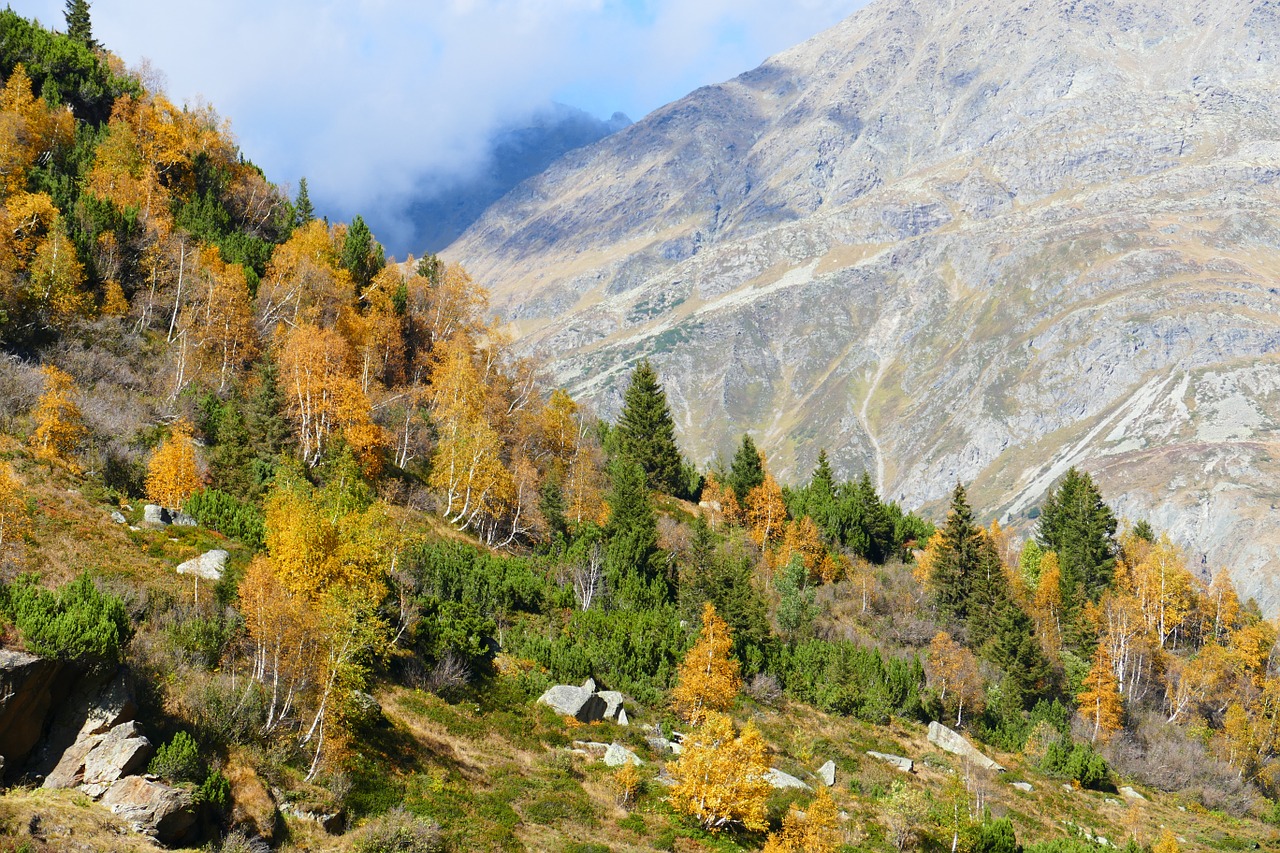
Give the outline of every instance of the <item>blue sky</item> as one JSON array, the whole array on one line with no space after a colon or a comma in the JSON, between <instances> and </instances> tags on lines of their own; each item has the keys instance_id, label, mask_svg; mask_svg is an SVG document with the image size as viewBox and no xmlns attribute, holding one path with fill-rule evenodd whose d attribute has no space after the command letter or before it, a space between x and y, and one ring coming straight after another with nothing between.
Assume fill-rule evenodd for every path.
<instances>
[{"instance_id":1,"label":"blue sky","mask_svg":"<svg viewBox=\"0 0 1280 853\"><path fill-rule=\"evenodd\" d=\"M827 28L865 4L866 0L442 0L90 0L95 36L134 68L146 61L175 102L207 101L228 119L244 151L278 183L293 185L304 174L319 210L341 219L363 212L388 243L395 244L396 212L433 175L461 175L484 164L487 138L494 128L555 99L604 117L621 110L634 120L702 85L722 81L758 65L762 60ZM63 25L64 0L8 0L14 10L57 28Z\"/></svg>"}]
</instances>

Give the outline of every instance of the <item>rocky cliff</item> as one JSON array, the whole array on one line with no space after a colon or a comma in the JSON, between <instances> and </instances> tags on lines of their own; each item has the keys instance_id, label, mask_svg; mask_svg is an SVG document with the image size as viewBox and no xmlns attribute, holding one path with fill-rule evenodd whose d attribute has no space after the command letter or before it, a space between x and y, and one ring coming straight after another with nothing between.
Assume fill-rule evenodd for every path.
<instances>
[{"instance_id":1,"label":"rocky cliff","mask_svg":"<svg viewBox=\"0 0 1280 853\"><path fill-rule=\"evenodd\" d=\"M1186 546L1193 565L1229 565L1240 587L1272 613L1280 612L1277 434L1280 360L1280 7L1274 0L1197 0L1182 5L1142 0L880 0L839 25L728 83L699 90L592 146L571 153L497 203L447 251L493 288L495 306L570 389L614 413L633 362L647 356L660 367L688 452L704 463L749 429L789 478L804 477L823 445L846 476L870 469L886 494L911 506L936 506L957 479L974 483L974 502L1018 523L1071 463L1095 472L1107 499L1131 519L1146 517Z\"/></svg>"}]
</instances>

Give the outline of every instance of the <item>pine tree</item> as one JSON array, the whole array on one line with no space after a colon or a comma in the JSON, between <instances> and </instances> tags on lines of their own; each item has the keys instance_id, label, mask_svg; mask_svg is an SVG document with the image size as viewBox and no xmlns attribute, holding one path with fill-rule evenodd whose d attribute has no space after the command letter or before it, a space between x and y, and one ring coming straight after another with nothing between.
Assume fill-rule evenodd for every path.
<instances>
[{"instance_id":1,"label":"pine tree","mask_svg":"<svg viewBox=\"0 0 1280 853\"><path fill-rule=\"evenodd\" d=\"M701 631L697 640L687 653L679 670L677 686L673 689L673 708L678 715L694 725L699 725L710 711L725 711L731 707L741 686L739 661L730 656L733 640L728 624L717 613L710 601L703 604Z\"/></svg>"},{"instance_id":2,"label":"pine tree","mask_svg":"<svg viewBox=\"0 0 1280 853\"><path fill-rule=\"evenodd\" d=\"M705 601L713 604L717 612L729 625L734 641L734 653L741 660L747 660L748 649L761 649L769 635L767 606L754 580L755 560L739 540L717 545L716 536L702 516L695 517L693 538L685 558L680 565L678 591L681 616L691 622L698 618Z\"/></svg>"},{"instance_id":3,"label":"pine tree","mask_svg":"<svg viewBox=\"0 0 1280 853\"><path fill-rule=\"evenodd\" d=\"M974 578L978 568L980 539L981 535L974 525L964 486L958 482L954 490L950 509L945 526L930 544L929 575L927 581L935 602L944 615L962 620L967 619Z\"/></svg>"},{"instance_id":4,"label":"pine tree","mask_svg":"<svg viewBox=\"0 0 1280 853\"><path fill-rule=\"evenodd\" d=\"M624 460L613 463L611 471L612 488L606 499L609 509L609 519L606 525L605 577L607 587L611 593L611 607L626 610L643 610L656 607L669 599L670 593L666 578L660 573L656 562L658 557L656 516L642 470L638 465Z\"/></svg>"},{"instance_id":5,"label":"pine tree","mask_svg":"<svg viewBox=\"0 0 1280 853\"><path fill-rule=\"evenodd\" d=\"M640 363L632 373L624 399L624 404L616 429L620 452L623 457L639 465L644 470L649 487L674 495L680 493L683 485L681 456L674 437L674 425L665 394L651 364L646 360Z\"/></svg>"},{"instance_id":6,"label":"pine tree","mask_svg":"<svg viewBox=\"0 0 1280 853\"><path fill-rule=\"evenodd\" d=\"M1099 735L1106 737L1123 727L1123 707L1117 678L1114 672L1112 659L1105 643L1099 643L1095 652L1090 670L1082 683L1082 690L1076 699L1082 717L1093 726L1092 740L1096 741Z\"/></svg>"},{"instance_id":7,"label":"pine tree","mask_svg":"<svg viewBox=\"0 0 1280 853\"><path fill-rule=\"evenodd\" d=\"M280 460L287 454L291 441L290 429L284 415L285 400L278 383L278 369L273 359L265 358L260 362L257 372L257 388L248 403L245 420L252 442L253 456L252 465L256 490L261 491L273 479Z\"/></svg>"},{"instance_id":8,"label":"pine tree","mask_svg":"<svg viewBox=\"0 0 1280 853\"><path fill-rule=\"evenodd\" d=\"M362 293L372 280L374 276L385 264L382 248L373 238L371 231L361 216L356 215L348 227L341 252L341 265L349 271L356 286L357 294Z\"/></svg>"},{"instance_id":9,"label":"pine tree","mask_svg":"<svg viewBox=\"0 0 1280 853\"><path fill-rule=\"evenodd\" d=\"M1016 603L1009 601L998 616L993 627L993 636L984 649L984 656L1003 669L1006 675L1003 685L1010 705L1025 707L1045 689L1050 677L1050 669L1036 638L1032 620Z\"/></svg>"},{"instance_id":10,"label":"pine tree","mask_svg":"<svg viewBox=\"0 0 1280 853\"><path fill-rule=\"evenodd\" d=\"M726 478L725 484L731 488L740 506L745 506L748 494L764 482L765 474L763 458L750 436L744 433L741 443L732 461L729 474Z\"/></svg>"},{"instance_id":11,"label":"pine tree","mask_svg":"<svg viewBox=\"0 0 1280 853\"><path fill-rule=\"evenodd\" d=\"M843 484L838 491L838 502L833 523L833 533L839 542L865 559L877 564L883 564L895 549L894 525L874 486L869 474L865 470L857 482Z\"/></svg>"},{"instance_id":12,"label":"pine tree","mask_svg":"<svg viewBox=\"0 0 1280 853\"><path fill-rule=\"evenodd\" d=\"M983 532L978 544L975 570L971 577L967 608L968 614L967 622L969 643L975 648L980 648L993 636L997 621L1006 607L1013 604L1004 566L991 538Z\"/></svg>"},{"instance_id":13,"label":"pine tree","mask_svg":"<svg viewBox=\"0 0 1280 853\"><path fill-rule=\"evenodd\" d=\"M78 41L92 49L98 46L92 35L90 8L88 0L66 0L65 9L66 35Z\"/></svg>"},{"instance_id":14,"label":"pine tree","mask_svg":"<svg viewBox=\"0 0 1280 853\"><path fill-rule=\"evenodd\" d=\"M294 223L295 227L301 227L315 219L315 213L313 205L309 197L307 179L303 176L299 181L299 187L295 203L295 218Z\"/></svg>"},{"instance_id":15,"label":"pine tree","mask_svg":"<svg viewBox=\"0 0 1280 853\"><path fill-rule=\"evenodd\" d=\"M263 489L254 474L253 466L254 452L251 437L239 402L233 398L223 404L217 431L217 442L209 453L210 470L213 487L246 501L255 501L261 498Z\"/></svg>"}]
</instances>

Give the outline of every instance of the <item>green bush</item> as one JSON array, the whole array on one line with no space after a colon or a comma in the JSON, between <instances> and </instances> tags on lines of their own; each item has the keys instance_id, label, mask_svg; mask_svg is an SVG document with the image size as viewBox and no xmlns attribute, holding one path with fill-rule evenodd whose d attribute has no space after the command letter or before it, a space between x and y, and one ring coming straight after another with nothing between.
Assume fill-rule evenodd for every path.
<instances>
[{"instance_id":1,"label":"green bush","mask_svg":"<svg viewBox=\"0 0 1280 853\"><path fill-rule=\"evenodd\" d=\"M194 739L188 733L180 731L167 743L158 748L149 765L149 772L171 782L191 782L200 784L206 781L205 764L199 753L199 749Z\"/></svg>"},{"instance_id":2,"label":"green bush","mask_svg":"<svg viewBox=\"0 0 1280 853\"><path fill-rule=\"evenodd\" d=\"M87 573L56 591L40 587L38 575L31 573L20 575L11 585L0 584L0 614L17 628L25 647L34 654L74 663L95 671L112 669L119 663L124 645L131 635L131 628L122 598L101 592Z\"/></svg>"},{"instance_id":3,"label":"green bush","mask_svg":"<svg viewBox=\"0 0 1280 853\"><path fill-rule=\"evenodd\" d=\"M865 648L848 641L831 642L811 639L792 644L778 646L766 668L780 677L784 688L793 698L831 712L879 723L886 723L891 715L918 720L923 714L920 693L924 680L923 668L918 658L885 658L878 650Z\"/></svg>"},{"instance_id":4,"label":"green bush","mask_svg":"<svg viewBox=\"0 0 1280 853\"><path fill-rule=\"evenodd\" d=\"M1094 751L1092 746L1087 743L1072 744L1067 737L1058 742L1051 744L1040 764L1042 770L1048 773L1063 776L1077 780L1082 787L1103 791L1112 789L1110 769L1104 757Z\"/></svg>"},{"instance_id":5,"label":"green bush","mask_svg":"<svg viewBox=\"0 0 1280 853\"><path fill-rule=\"evenodd\" d=\"M228 624L222 619L217 617L195 617L171 626L168 631L169 639L174 647L183 651L199 665L210 670L218 664L229 638Z\"/></svg>"},{"instance_id":6,"label":"green bush","mask_svg":"<svg viewBox=\"0 0 1280 853\"><path fill-rule=\"evenodd\" d=\"M198 805L205 804L220 813L225 813L229 808L231 801L231 789L229 780L219 771L214 771L208 775L198 788L193 797L194 803Z\"/></svg>"},{"instance_id":7,"label":"green bush","mask_svg":"<svg viewBox=\"0 0 1280 853\"><path fill-rule=\"evenodd\" d=\"M258 508L231 495L214 489L205 489L192 495L185 504L184 511L193 517L203 526L211 528L256 550L265 548L265 521L262 513Z\"/></svg>"},{"instance_id":8,"label":"green bush","mask_svg":"<svg viewBox=\"0 0 1280 853\"><path fill-rule=\"evenodd\" d=\"M996 820L987 819L973 826L968 834L966 849L971 853L1022 853L1022 847L1017 841L1012 823L1007 817Z\"/></svg>"}]
</instances>

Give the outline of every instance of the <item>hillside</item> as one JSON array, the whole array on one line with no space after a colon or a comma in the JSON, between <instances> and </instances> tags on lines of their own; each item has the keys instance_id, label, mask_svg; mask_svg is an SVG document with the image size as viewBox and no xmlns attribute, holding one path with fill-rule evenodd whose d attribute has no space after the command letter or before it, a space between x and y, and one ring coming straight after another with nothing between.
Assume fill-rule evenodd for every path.
<instances>
[{"instance_id":1,"label":"hillside","mask_svg":"<svg viewBox=\"0 0 1280 853\"><path fill-rule=\"evenodd\" d=\"M683 440L699 462L727 453L748 429L791 479L808 471L824 445L841 473L870 472L885 494L909 506L936 505L957 480L972 482L980 505L1016 526L1071 463L1090 469L1123 515L1166 529L1208 567L1227 564L1242 590L1273 614L1280 606L1275 448L1278 224L1276 74L1280 16L1266 0L1191 3L968 0L946 3L879 0L836 27L733 80L697 91L600 143L570 154L497 204L446 252L488 283L526 351L545 356L558 379L609 414L618 410L623 378L639 357L650 356L666 378Z\"/></svg>"}]
</instances>

